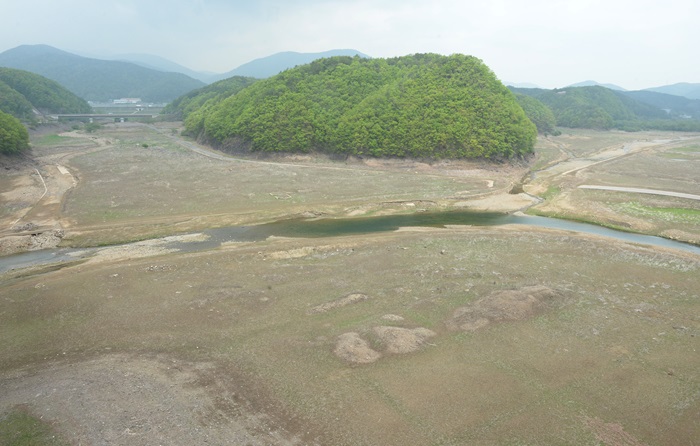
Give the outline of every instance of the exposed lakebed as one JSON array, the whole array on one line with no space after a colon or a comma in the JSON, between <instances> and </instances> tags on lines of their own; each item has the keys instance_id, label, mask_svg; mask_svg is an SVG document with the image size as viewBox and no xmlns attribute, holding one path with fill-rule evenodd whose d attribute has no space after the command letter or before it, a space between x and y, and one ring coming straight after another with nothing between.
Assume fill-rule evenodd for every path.
<instances>
[{"instance_id":1,"label":"exposed lakebed","mask_svg":"<svg viewBox=\"0 0 700 446\"><path fill-rule=\"evenodd\" d=\"M167 237L154 242L165 252L192 252L214 249L228 242L250 242L261 241L273 236L284 237L317 238L365 234L394 231L402 227L443 227L461 225L478 226L526 225L538 227L564 230L607 237L626 242L675 249L700 255L700 247L659 237L630 233L589 224L544 217L498 213L491 213L467 211L453 211L451 212L432 212L357 218L330 218L281 220L261 225L217 228L202 231L202 237ZM21 253L0 258L0 273L15 269L85 259L109 247L79 249L61 248ZM135 243L147 243L152 246L154 241Z\"/></svg>"}]
</instances>

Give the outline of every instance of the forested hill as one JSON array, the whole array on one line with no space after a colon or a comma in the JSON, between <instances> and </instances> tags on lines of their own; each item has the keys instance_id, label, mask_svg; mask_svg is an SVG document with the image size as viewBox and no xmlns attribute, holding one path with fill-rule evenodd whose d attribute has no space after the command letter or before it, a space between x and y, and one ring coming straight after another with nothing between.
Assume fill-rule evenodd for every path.
<instances>
[{"instance_id":1,"label":"forested hill","mask_svg":"<svg viewBox=\"0 0 700 446\"><path fill-rule=\"evenodd\" d=\"M24 45L0 53L0 66L21 69L40 74L59 83L83 99L91 101L106 101L126 97L136 97L148 102L168 102L190 91L206 85L181 73L168 73L146 68L132 63L85 58L45 45Z\"/></svg>"},{"instance_id":2,"label":"forested hill","mask_svg":"<svg viewBox=\"0 0 700 446\"><path fill-rule=\"evenodd\" d=\"M537 130L517 102L515 97L478 58L462 55L442 56L434 54L422 54L389 59L366 59L358 57L337 57L322 59L283 72L271 78L258 81L215 105L205 106L191 113L185 122L188 132L224 149L240 151L285 152L320 152L379 157L452 158L508 158L532 153Z\"/></svg>"},{"instance_id":3,"label":"forested hill","mask_svg":"<svg viewBox=\"0 0 700 446\"><path fill-rule=\"evenodd\" d=\"M34 109L44 113L91 113L91 108L87 102L69 91L56 82L34 73L16 69L6 68L0 68L0 110L24 121L31 121L35 116Z\"/></svg>"},{"instance_id":4,"label":"forested hill","mask_svg":"<svg viewBox=\"0 0 700 446\"><path fill-rule=\"evenodd\" d=\"M169 104L163 109L162 113L173 115L175 118L184 120L194 111L198 110L206 103L209 107L236 93L258 80L251 77L234 76L227 79L222 80L190 92L178 98Z\"/></svg>"}]
</instances>

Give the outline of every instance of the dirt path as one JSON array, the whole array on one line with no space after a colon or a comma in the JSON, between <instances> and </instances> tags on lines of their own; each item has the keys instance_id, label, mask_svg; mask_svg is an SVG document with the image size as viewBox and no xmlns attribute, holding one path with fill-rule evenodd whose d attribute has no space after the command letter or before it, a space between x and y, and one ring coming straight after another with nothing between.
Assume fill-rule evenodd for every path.
<instances>
[{"instance_id":1,"label":"dirt path","mask_svg":"<svg viewBox=\"0 0 700 446\"><path fill-rule=\"evenodd\" d=\"M61 207L68 191L78 186L78 176L73 174L67 163L72 157L105 149L111 144L107 139L74 132L62 132L58 136L84 139L95 145L87 148L83 145L79 148L69 146L52 153L47 153L36 156L27 164L14 166L19 172L12 174L12 188L0 194L0 202L5 208L13 210L0 219L0 256L22 251L52 248L59 244L64 234L63 230L66 225L61 218Z\"/></svg>"},{"instance_id":2,"label":"dirt path","mask_svg":"<svg viewBox=\"0 0 700 446\"><path fill-rule=\"evenodd\" d=\"M616 191L634 193L668 196L696 200L700 200L700 195L660 190L640 188L624 187L589 185L579 185L578 189L590 189L599 190Z\"/></svg>"}]
</instances>

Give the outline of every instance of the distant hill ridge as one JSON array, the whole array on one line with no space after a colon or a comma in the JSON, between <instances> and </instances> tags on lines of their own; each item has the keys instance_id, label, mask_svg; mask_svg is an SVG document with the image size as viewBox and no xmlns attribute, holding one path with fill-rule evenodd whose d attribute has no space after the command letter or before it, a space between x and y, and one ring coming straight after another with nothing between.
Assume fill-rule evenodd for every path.
<instances>
[{"instance_id":1,"label":"distant hill ridge","mask_svg":"<svg viewBox=\"0 0 700 446\"><path fill-rule=\"evenodd\" d=\"M336 49L323 52L309 53L292 52L292 51L278 53L265 57L256 59L240 66L226 73L219 75L219 79L235 76L253 77L261 79L273 76L285 70L293 67L310 63L318 59L339 56L358 56L362 58L370 58L367 55L353 49Z\"/></svg>"},{"instance_id":2,"label":"distant hill ridge","mask_svg":"<svg viewBox=\"0 0 700 446\"><path fill-rule=\"evenodd\" d=\"M24 121L32 121L35 117L35 110L45 113L91 113L91 108L88 103L71 92L56 82L37 74L22 70L10 68L0 68L0 110Z\"/></svg>"},{"instance_id":3,"label":"distant hill ridge","mask_svg":"<svg viewBox=\"0 0 700 446\"><path fill-rule=\"evenodd\" d=\"M692 131L700 131L700 101L685 98L646 91L616 91L598 85L594 86L570 87L552 90L538 89L522 89L511 87L512 91L532 97L547 106L553 113L558 127L608 129L614 128L631 131L647 129Z\"/></svg>"},{"instance_id":4,"label":"distant hill ridge","mask_svg":"<svg viewBox=\"0 0 700 446\"><path fill-rule=\"evenodd\" d=\"M700 100L700 83L677 83L675 84L651 88L645 90L654 92L667 94L671 95L680 96L691 99L695 99Z\"/></svg>"},{"instance_id":5,"label":"distant hill ridge","mask_svg":"<svg viewBox=\"0 0 700 446\"><path fill-rule=\"evenodd\" d=\"M26 70L42 75L59 83L83 99L90 101L105 101L125 97L138 97L148 102L168 102L189 91L201 87L204 83L180 73L167 73L147 68L127 62L101 60L82 57L45 45L23 45L0 54L0 66Z\"/></svg>"},{"instance_id":6,"label":"distant hill ridge","mask_svg":"<svg viewBox=\"0 0 700 446\"><path fill-rule=\"evenodd\" d=\"M626 89L617 85L608 83L600 83L596 81L592 80L589 80L569 85L569 87L576 87L597 86L601 86L612 90L621 91L626 91Z\"/></svg>"},{"instance_id":7,"label":"distant hill ridge","mask_svg":"<svg viewBox=\"0 0 700 446\"><path fill-rule=\"evenodd\" d=\"M329 51L308 53L287 51L256 59L224 73L217 73L193 70L177 63L156 55L144 54L126 54L96 57L101 59L127 61L148 68L166 72L177 72L209 84L217 81L235 76L251 77L259 79L267 78L287 69L300 65L306 64L321 58L340 56L358 56L366 58L371 57L359 51L352 49L333 49Z\"/></svg>"}]
</instances>

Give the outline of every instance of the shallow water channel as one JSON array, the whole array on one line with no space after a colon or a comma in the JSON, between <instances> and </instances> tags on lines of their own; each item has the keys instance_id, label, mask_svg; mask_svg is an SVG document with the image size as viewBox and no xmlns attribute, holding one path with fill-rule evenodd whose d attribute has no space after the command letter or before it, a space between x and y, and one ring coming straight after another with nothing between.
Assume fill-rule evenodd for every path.
<instances>
[{"instance_id":1,"label":"shallow water channel","mask_svg":"<svg viewBox=\"0 0 700 446\"><path fill-rule=\"evenodd\" d=\"M317 238L393 231L403 227L444 227L450 225L495 226L514 224L558 229L588 234L593 234L631 243L676 249L700 255L700 247L663 238L619 231L594 225L544 217L506 214L463 211L429 212L412 214L357 218L325 219L298 219L282 220L261 225L218 228L202 231L207 240L194 241L166 241L158 247L181 252L192 252L214 249L227 242L261 241L271 236ZM16 269L84 259L105 248L76 249L62 248L22 253L0 258L0 273Z\"/></svg>"}]
</instances>

